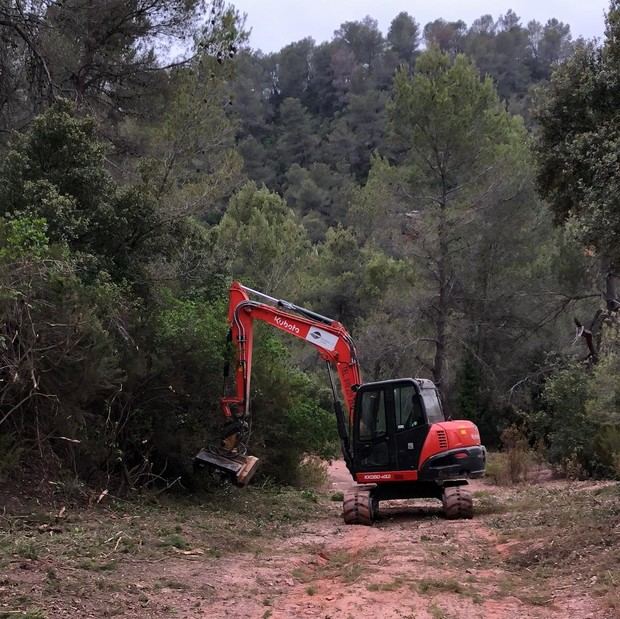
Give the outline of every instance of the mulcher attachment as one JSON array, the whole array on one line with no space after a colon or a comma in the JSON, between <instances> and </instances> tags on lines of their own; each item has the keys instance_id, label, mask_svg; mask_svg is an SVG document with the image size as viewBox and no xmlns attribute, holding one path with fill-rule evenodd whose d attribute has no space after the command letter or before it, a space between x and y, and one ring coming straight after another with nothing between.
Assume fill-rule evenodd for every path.
<instances>
[{"instance_id":1,"label":"mulcher attachment","mask_svg":"<svg viewBox=\"0 0 620 619\"><path fill-rule=\"evenodd\" d=\"M346 524L358 524L371 526L376 514L377 504L372 495L372 488L357 487L345 492L343 502L343 519Z\"/></svg>"},{"instance_id":2,"label":"mulcher attachment","mask_svg":"<svg viewBox=\"0 0 620 619\"><path fill-rule=\"evenodd\" d=\"M473 502L471 493L462 486L449 486L443 488L442 496L442 500L445 517L448 519L471 519L473 516Z\"/></svg>"},{"instance_id":3,"label":"mulcher attachment","mask_svg":"<svg viewBox=\"0 0 620 619\"><path fill-rule=\"evenodd\" d=\"M239 486L246 486L253 476L256 471L258 464L258 460L255 456L226 455L218 454L202 449L195 457L195 464L199 466L208 466L221 471L231 476L235 484Z\"/></svg>"}]
</instances>

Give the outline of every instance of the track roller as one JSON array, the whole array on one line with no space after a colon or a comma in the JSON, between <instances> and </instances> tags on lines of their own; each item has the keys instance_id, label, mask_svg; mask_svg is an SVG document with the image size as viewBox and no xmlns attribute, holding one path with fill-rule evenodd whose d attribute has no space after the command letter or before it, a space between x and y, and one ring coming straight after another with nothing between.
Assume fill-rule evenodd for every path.
<instances>
[{"instance_id":1,"label":"track roller","mask_svg":"<svg viewBox=\"0 0 620 619\"><path fill-rule=\"evenodd\" d=\"M346 524L359 524L368 526L372 525L377 507L377 501L373 499L371 491L355 488L345 492L343 503L343 519Z\"/></svg>"},{"instance_id":2,"label":"track roller","mask_svg":"<svg viewBox=\"0 0 620 619\"><path fill-rule=\"evenodd\" d=\"M449 486L443 488L442 496L442 500L445 517L448 519L469 519L473 517L473 502L471 493L463 486Z\"/></svg>"}]
</instances>

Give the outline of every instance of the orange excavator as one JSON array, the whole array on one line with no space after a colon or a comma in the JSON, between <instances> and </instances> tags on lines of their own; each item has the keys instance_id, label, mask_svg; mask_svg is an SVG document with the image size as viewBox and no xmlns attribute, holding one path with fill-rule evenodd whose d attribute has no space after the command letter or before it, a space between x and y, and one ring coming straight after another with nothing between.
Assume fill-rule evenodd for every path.
<instances>
[{"instance_id":1,"label":"orange excavator","mask_svg":"<svg viewBox=\"0 0 620 619\"><path fill-rule=\"evenodd\" d=\"M468 420L446 420L437 389L430 380L421 378L401 378L363 384L355 347L350 335L341 323L284 300L277 299L234 282L230 289L228 314L230 340L236 351L235 392L222 398L221 407L226 419L221 447L202 451L196 457L196 464L210 466L225 472L239 485L246 485L256 470L259 460L246 454L250 425L250 392L253 345L253 324L258 320L312 345L326 362L334 399L334 408L343 457L355 483L344 495L343 514L345 523L371 525L378 511L379 502L383 500L421 498L434 498L442 500L445 516L450 519L473 517L472 496L466 488L469 479L483 477L485 468L486 453L476 426ZM344 407L338 397L332 370L338 374Z\"/></svg>"}]
</instances>

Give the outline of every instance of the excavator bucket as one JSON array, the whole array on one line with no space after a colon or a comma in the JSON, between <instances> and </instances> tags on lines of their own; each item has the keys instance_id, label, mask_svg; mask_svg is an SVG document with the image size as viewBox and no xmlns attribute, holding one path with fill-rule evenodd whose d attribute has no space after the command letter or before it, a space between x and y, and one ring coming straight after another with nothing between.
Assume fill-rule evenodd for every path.
<instances>
[{"instance_id":1,"label":"excavator bucket","mask_svg":"<svg viewBox=\"0 0 620 619\"><path fill-rule=\"evenodd\" d=\"M207 466L221 471L232 477L235 484L242 487L247 485L256 471L259 460L253 456L246 456L236 455L226 456L218 454L202 449L195 457L195 461L198 466Z\"/></svg>"}]
</instances>

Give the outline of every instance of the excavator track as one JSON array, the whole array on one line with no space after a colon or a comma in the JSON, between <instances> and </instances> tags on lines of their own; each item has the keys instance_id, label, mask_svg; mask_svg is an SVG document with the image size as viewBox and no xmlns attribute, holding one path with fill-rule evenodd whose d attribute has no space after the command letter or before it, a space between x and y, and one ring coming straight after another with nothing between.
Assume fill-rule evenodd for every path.
<instances>
[{"instance_id":1,"label":"excavator track","mask_svg":"<svg viewBox=\"0 0 620 619\"><path fill-rule=\"evenodd\" d=\"M372 493L372 488L368 489L362 488L353 488L345 493L343 501L343 519L346 524L359 524L368 526L372 525L375 516L376 508L376 501L373 500Z\"/></svg>"},{"instance_id":2,"label":"excavator track","mask_svg":"<svg viewBox=\"0 0 620 619\"><path fill-rule=\"evenodd\" d=\"M442 500L445 517L448 519L471 519L473 516L473 501L471 493L462 486L450 486L443 489Z\"/></svg>"}]
</instances>

